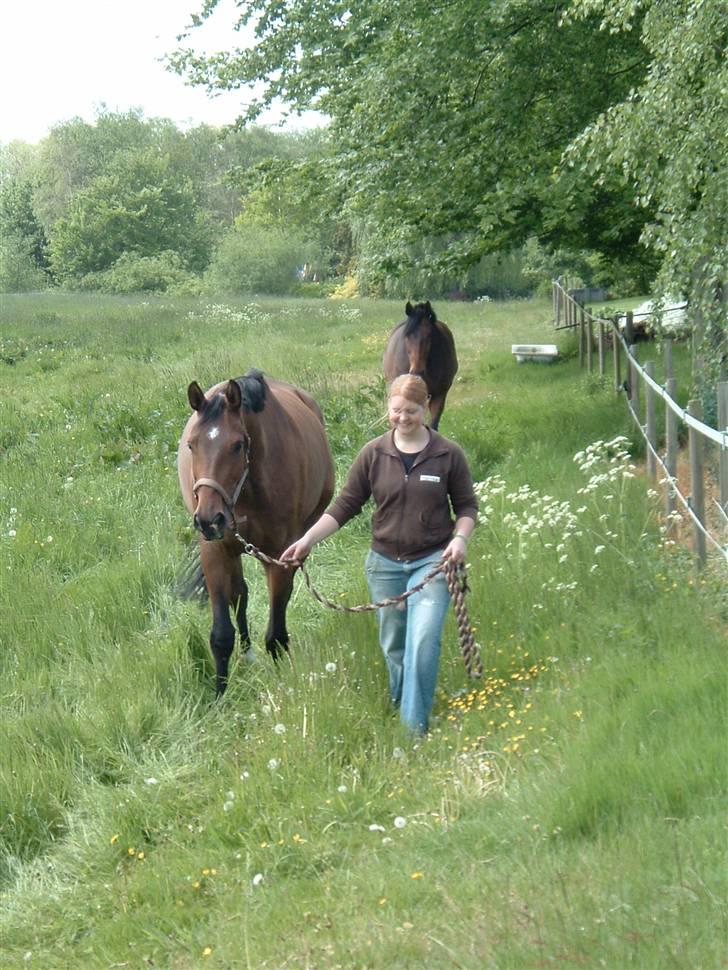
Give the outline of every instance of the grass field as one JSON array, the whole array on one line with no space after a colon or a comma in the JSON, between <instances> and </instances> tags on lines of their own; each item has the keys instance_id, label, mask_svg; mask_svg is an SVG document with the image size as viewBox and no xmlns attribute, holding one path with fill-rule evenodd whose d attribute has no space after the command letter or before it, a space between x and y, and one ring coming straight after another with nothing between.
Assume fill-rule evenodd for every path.
<instances>
[{"instance_id":1,"label":"grass field","mask_svg":"<svg viewBox=\"0 0 728 970\"><path fill-rule=\"evenodd\" d=\"M554 967L710 970L726 966L725 709L725 577L715 566L696 576L688 551L667 541L622 401L605 380L580 372L572 336L552 333L547 302L435 305L455 333L461 365L440 429L465 447L481 492L482 520L470 545L468 607L486 667L482 681L468 681L449 617L432 732L419 743L404 735L389 709L373 617L327 613L297 584L289 613L291 659L274 666L261 647L267 606L259 564L246 562L257 663L234 662L229 691L219 703L212 699L208 606L178 599L174 587L193 535L177 489L174 450L188 413L185 388L193 378L206 385L256 367L309 388L322 404L340 479L360 445L385 427L380 352L403 307L392 302L136 300L44 294L0 298L0 666L0 967L14 968L301 968L523 970ZM314 582L327 596L354 603L367 601L363 570L369 524L363 516L315 550L310 566ZM510 343L556 341L563 356L553 365L514 364Z\"/></svg>"}]
</instances>

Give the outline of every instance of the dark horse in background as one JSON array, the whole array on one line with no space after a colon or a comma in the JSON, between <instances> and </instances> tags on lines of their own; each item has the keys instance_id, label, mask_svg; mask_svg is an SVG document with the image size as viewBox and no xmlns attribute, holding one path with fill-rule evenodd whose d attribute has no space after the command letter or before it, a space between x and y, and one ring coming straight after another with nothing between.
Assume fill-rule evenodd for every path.
<instances>
[{"instance_id":1,"label":"dark horse in background","mask_svg":"<svg viewBox=\"0 0 728 970\"><path fill-rule=\"evenodd\" d=\"M406 318L392 330L383 358L383 367L385 379L390 382L403 373L418 374L427 384L430 396L431 427L437 430L444 409L446 398L458 368L454 339L450 330L443 322L439 321L429 301L413 305L408 301L405 308Z\"/></svg>"},{"instance_id":2,"label":"dark horse in background","mask_svg":"<svg viewBox=\"0 0 728 970\"><path fill-rule=\"evenodd\" d=\"M334 469L321 411L310 394L292 385L267 378L258 370L250 370L244 377L216 384L205 393L195 381L188 386L188 399L193 411L179 440L178 469L182 497L200 535L200 562L214 618L209 640L216 667L216 690L219 695L225 690L235 634L229 611L233 607L243 648L250 647L247 614L248 590L241 563L242 539L273 558L305 532L327 507L334 488ZM269 620L265 638L267 651L276 659L280 648L287 649L286 611L292 590L295 569L264 563L269 597Z\"/></svg>"}]
</instances>

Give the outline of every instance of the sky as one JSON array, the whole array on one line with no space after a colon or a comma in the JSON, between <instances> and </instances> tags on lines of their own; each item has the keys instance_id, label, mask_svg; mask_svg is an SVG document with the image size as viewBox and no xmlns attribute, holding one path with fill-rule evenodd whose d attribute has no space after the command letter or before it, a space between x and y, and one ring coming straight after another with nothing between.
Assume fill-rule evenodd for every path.
<instances>
[{"instance_id":1,"label":"sky","mask_svg":"<svg viewBox=\"0 0 728 970\"><path fill-rule=\"evenodd\" d=\"M234 121L247 94L243 91L227 92L213 98L202 88L191 88L179 77L167 71L159 59L177 46L176 36L186 29L191 15L203 5L195 0L17 0L4 6L0 38L0 144L18 140L34 144L43 139L54 125L78 116L92 123L102 106L120 112L141 107L145 118L168 117L181 129L201 124L222 125ZM184 44L207 52L243 46L244 37L232 29L237 16L234 0L224 0L204 27L196 29ZM287 123L287 129L300 129L320 122L314 113ZM258 123L275 124L282 120L282 110L263 115Z\"/></svg>"}]
</instances>

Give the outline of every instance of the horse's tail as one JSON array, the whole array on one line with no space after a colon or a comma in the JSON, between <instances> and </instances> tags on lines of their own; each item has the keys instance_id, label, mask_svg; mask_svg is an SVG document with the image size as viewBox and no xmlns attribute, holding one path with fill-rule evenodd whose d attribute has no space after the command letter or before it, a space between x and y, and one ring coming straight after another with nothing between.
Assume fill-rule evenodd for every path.
<instances>
[{"instance_id":1,"label":"horse's tail","mask_svg":"<svg viewBox=\"0 0 728 970\"><path fill-rule=\"evenodd\" d=\"M175 589L176 595L183 599L190 599L195 598L206 599L208 594L207 588L201 564L198 544L193 544L187 551L186 558L177 580Z\"/></svg>"}]
</instances>

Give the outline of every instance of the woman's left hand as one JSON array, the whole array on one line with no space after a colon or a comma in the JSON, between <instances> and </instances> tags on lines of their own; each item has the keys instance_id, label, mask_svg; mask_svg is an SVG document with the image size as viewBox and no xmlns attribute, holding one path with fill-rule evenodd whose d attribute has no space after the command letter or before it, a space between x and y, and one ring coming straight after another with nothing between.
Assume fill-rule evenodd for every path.
<instances>
[{"instance_id":1,"label":"woman's left hand","mask_svg":"<svg viewBox=\"0 0 728 970\"><path fill-rule=\"evenodd\" d=\"M464 561L467 550L467 541L463 536L456 535L450 541L443 553L443 559L447 559L456 564Z\"/></svg>"}]
</instances>

